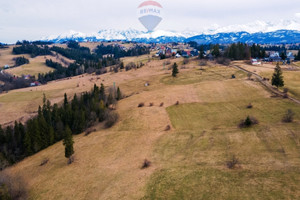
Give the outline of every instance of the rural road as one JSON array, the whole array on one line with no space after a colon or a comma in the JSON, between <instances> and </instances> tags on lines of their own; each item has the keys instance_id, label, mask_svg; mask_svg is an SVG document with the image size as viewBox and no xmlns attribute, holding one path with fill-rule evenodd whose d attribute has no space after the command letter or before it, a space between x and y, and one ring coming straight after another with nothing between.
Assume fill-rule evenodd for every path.
<instances>
[{"instance_id":1,"label":"rural road","mask_svg":"<svg viewBox=\"0 0 300 200\"><path fill-rule=\"evenodd\" d=\"M243 71L247 73L250 73L257 78L257 80L269 90L273 93L280 96L284 98L285 96L285 94L284 93L279 91L272 86L269 82L265 80L259 75L253 72L247 70L242 67L235 65L230 65L233 67L239 70ZM296 99L292 97L288 96L287 98L296 103L300 105L300 100Z\"/></svg>"}]
</instances>

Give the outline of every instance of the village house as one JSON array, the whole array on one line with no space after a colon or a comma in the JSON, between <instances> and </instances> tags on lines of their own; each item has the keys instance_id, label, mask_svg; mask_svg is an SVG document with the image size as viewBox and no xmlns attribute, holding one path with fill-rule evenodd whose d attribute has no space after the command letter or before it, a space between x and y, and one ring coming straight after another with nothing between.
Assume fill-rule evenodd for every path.
<instances>
[{"instance_id":1,"label":"village house","mask_svg":"<svg viewBox=\"0 0 300 200\"><path fill-rule=\"evenodd\" d=\"M31 83L30 84L31 87L40 86L42 84L40 82L36 81L35 81Z\"/></svg>"},{"instance_id":2,"label":"village house","mask_svg":"<svg viewBox=\"0 0 300 200\"><path fill-rule=\"evenodd\" d=\"M251 64L254 65L261 65L261 62L259 60L255 59L251 59Z\"/></svg>"}]
</instances>

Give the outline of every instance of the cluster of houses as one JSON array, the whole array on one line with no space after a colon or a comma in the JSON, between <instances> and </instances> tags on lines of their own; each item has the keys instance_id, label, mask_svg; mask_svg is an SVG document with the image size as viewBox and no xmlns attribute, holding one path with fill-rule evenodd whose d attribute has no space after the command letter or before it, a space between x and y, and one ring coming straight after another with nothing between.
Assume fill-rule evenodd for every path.
<instances>
[{"instance_id":1,"label":"cluster of houses","mask_svg":"<svg viewBox=\"0 0 300 200\"><path fill-rule=\"evenodd\" d=\"M284 61L280 55L280 53L278 52L271 51L270 53L269 51L269 56L261 60L257 59L251 59L252 66L253 65L261 65L263 60L263 62L282 62L284 64L289 64L295 60L295 56L294 56L293 52L287 52L286 57L286 58Z\"/></svg>"},{"instance_id":2,"label":"cluster of houses","mask_svg":"<svg viewBox=\"0 0 300 200\"><path fill-rule=\"evenodd\" d=\"M24 75L21 77L25 80L35 80L33 79L35 78L30 75ZM31 87L40 86L41 84L40 82L36 81L32 81L30 84ZM0 73L3 74L5 73L3 69L2 71L0 68ZM14 79L18 79L18 77L14 75L12 78ZM4 69L8 69L10 68L5 68L4 66ZM3 85L3 83L0 84L1 85Z\"/></svg>"},{"instance_id":3,"label":"cluster of houses","mask_svg":"<svg viewBox=\"0 0 300 200\"><path fill-rule=\"evenodd\" d=\"M269 57L265 58L264 61L269 62L282 62L283 60L280 55L279 52L270 52L269 55ZM288 62L293 62L295 59L295 57L292 52L288 52L286 55L286 59L284 59Z\"/></svg>"},{"instance_id":4,"label":"cluster of houses","mask_svg":"<svg viewBox=\"0 0 300 200\"><path fill-rule=\"evenodd\" d=\"M165 45L161 45L161 46L156 47L157 53L156 52L155 56L158 57L162 55L163 55L168 58L169 57L174 57L178 58L182 57L186 58L199 56L199 51L196 49L191 48L187 46L182 45L172 46Z\"/></svg>"}]
</instances>

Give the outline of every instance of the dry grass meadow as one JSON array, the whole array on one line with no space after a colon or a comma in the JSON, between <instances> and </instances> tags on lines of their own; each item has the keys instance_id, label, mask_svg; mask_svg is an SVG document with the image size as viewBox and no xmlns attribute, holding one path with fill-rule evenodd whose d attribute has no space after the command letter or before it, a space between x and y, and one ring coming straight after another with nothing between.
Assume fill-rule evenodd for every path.
<instances>
[{"instance_id":1,"label":"dry grass meadow","mask_svg":"<svg viewBox=\"0 0 300 200\"><path fill-rule=\"evenodd\" d=\"M197 61L191 61L183 70L180 63L178 78L173 78L168 66L163 67L163 61L155 60L148 62L148 56L132 58L126 58L125 62L146 62L143 68L126 72L110 73L100 76L86 75L49 83L35 88L27 88L13 91L0 95L1 124L32 115L42 101L43 92L53 102L60 102L65 92L70 96L90 89L93 84L112 86L114 81L128 97L118 102L117 111L120 115L120 121L111 129L103 129L101 124L96 127L97 131L87 136L83 134L74 137L75 143L75 162L68 166L64 157L64 149L62 143L58 143L35 155L27 158L4 171L10 175L23 177L29 187L29 199L182 199L300 199L300 106L286 99L274 97L257 82L248 80L246 74L234 68L216 65L211 63L200 70ZM260 123L254 127L243 129L237 128L240 121L249 115L254 116ZM295 121L289 125L281 122L282 116L288 108L296 113ZM292 88L292 83L300 85L296 70L292 71L290 76L284 72L288 86ZM239 162L235 169L228 169L226 163L235 155ZM261 73L272 72L272 66L263 66L264 68L251 69ZM146 169L140 169L145 158L153 163ZM39 166L44 158L49 158L49 163L44 166ZM145 107L137 108L140 102L145 102ZM182 63L182 59L175 59L170 62ZM245 107L250 103L254 106L251 110ZM171 125L171 130L165 131L167 125ZM237 77L232 79L232 73ZM145 87L147 81L150 85Z\"/></svg>"}]
</instances>

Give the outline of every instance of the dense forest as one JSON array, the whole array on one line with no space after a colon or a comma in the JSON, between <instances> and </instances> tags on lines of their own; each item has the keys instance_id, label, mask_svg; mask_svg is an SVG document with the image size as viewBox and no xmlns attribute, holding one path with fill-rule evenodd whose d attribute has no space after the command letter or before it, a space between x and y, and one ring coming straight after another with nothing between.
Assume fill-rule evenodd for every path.
<instances>
[{"instance_id":1,"label":"dense forest","mask_svg":"<svg viewBox=\"0 0 300 200\"><path fill-rule=\"evenodd\" d=\"M102 83L100 88L94 84L94 88L89 92L85 92L79 97L75 94L71 101L69 101L67 95L65 93L63 104L61 105L56 104L52 105L49 100L48 101L44 95L43 105L39 107L37 116L27 121L24 126L21 122L15 122L14 126L8 126L4 128L0 127L0 153L7 161L6 165L15 163L26 157L38 152L59 141L63 138L65 127L70 127L73 134L77 134L81 133L98 122L105 122L105 127L110 127L118 120L118 115L108 107L117 103L116 102L123 97L119 88L110 88L107 95ZM6 167L2 162L3 166L0 166L0 169Z\"/></svg>"},{"instance_id":2,"label":"dense forest","mask_svg":"<svg viewBox=\"0 0 300 200\"><path fill-rule=\"evenodd\" d=\"M28 43L30 44L25 43L20 46L16 47L13 48L13 54L19 55L20 54L30 54L32 58L33 57L45 55L52 55L52 54L48 46L47 45L43 46L37 46L39 45Z\"/></svg>"},{"instance_id":3,"label":"dense forest","mask_svg":"<svg viewBox=\"0 0 300 200\"><path fill-rule=\"evenodd\" d=\"M21 41L17 41L16 44L17 45L29 44L42 45L48 45L53 44L53 42L43 41L30 41L32 42L25 40Z\"/></svg>"},{"instance_id":4,"label":"dense forest","mask_svg":"<svg viewBox=\"0 0 300 200\"><path fill-rule=\"evenodd\" d=\"M108 45L106 46L102 44L100 45L98 45L95 51L96 54L102 57L104 55L110 54L115 56L113 57L115 58L119 58L133 56L137 56L146 54L150 54L150 50L148 47L141 45L137 45L127 50L122 49L120 46L116 45Z\"/></svg>"}]
</instances>

